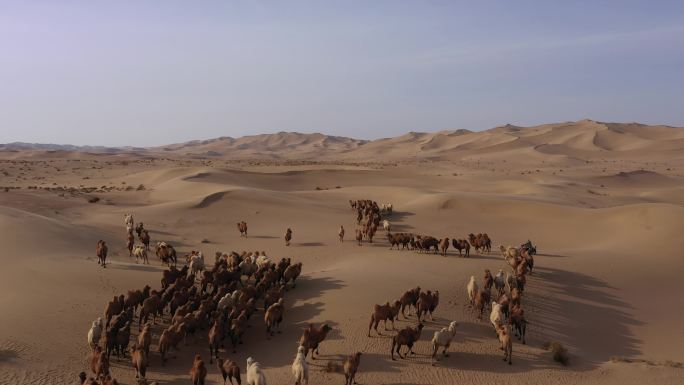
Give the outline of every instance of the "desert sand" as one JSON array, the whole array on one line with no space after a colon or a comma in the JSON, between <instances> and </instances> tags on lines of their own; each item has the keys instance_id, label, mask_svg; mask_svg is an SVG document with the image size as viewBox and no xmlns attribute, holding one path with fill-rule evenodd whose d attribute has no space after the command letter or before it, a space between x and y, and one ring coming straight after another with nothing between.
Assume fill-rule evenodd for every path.
<instances>
[{"instance_id":1,"label":"desert sand","mask_svg":"<svg viewBox=\"0 0 684 385\"><path fill-rule=\"evenodd\" d=\"M320 348L320 360L310 361L310 384L342 383L343 375L325 371L328 362L339 362L356 350L363 352L357 380L362 384L636 384L681 384L684 338L681 278L684 267L684 129L633 124L610 124L587 120L530 127L502 126L484 132L456 131L408 134L400 137L368 141L314 134L287 133L191 142L153 148L91 149L10 144L0 146L0 239L2 264L0 290L0 384L73 384L81 371L88 371L86 334L111 297L148 284L158 290L163 267L152 251L149 265L137 265L125 248L124 213L131 213L149 229L153 241L168 241L183 255L200 249L210 262L216 251L264 250L273 259L289 257L304 264L298 287L286 293L283 332L267 341L260 309L252 320L237 354L221 350L221 356L236 360L244 373L248 355L262 363L270 384L293 383L290 366L303 328L310 323L328 322L334 329ZM526 346L514 339L512 366L505 364L487 316L480 322L468 304L465 285L472 274L481 282L484 269L508 269L497 246L519 245L529 239L538 247L534 273L529 276L523 303L529 323ZM381 230L372 244L357 245L352 236L357 223L349 199L367 199L393 203L392 231L462 239L469 233L487 232L493 240L493 251L462 258L451 247L447 256L391 250ZM428 321L411 359L390 360L391 331L365 336L372 306L397 299L405 290L416 286L441 292L434 320ZM148 378L163 384L188 384L193 355L200 353L208 363L207 333L201 330L162 367L156 347L162 325L155 325ZM453 320L460 322L450 356L431 366L431 335ZM112 373L123 385L136 383L130 360L112 358ZM559 341L569 350L569 366L556 364L544 346L548 341ZM94 248L99 238L109 242L109 267L99 268ZM249 223L249 238L241 237L234 223L243 220ZM223 383L215 366L209 366L208 383ZM286 248L282 235L289 226L294 232L292 245ZM346 241L340 244L336 235L341 224L347 229ZM415 316L397 323L397 328L416 324Z\"/></svg>"}]
</instances>

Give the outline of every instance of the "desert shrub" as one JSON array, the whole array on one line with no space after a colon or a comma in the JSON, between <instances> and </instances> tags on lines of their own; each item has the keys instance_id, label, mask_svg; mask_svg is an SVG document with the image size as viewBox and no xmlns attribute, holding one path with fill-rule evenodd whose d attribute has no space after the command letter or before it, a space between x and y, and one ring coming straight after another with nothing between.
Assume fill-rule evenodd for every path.
<instances>
[{"instance_id":1,"label":"desert shrub","mask_svg":"<svg viewBox=\"0 0 684 385\"><path fill-rule=\"evenodd\" d=\"M667 360L662 364L665 366L676 368L681 368L684 366L681 362L677 362L669 360Z\"/></svg>"},{"instance_id":2,"label":"desert shrub","mask_svg":"<svg viewBox=\"0 0 684 385\"><path fill-rule=\"evenodd\" d=\"M92 197L88 197L87 200L90 203L95 203L99 201L100 199L99 197L95 196L90 196Z\"/></svg>"},{"instance_id":3,"label":"desert shrub","mask_svg":"<svg viewBox=\"0 0 684 385\"><path fill-rule=\"evenodd\" d=\"M551 351L553 360L565 366L569 364L569 358L567 350L560 342L556 341L552 341L545 344L544 346L546 349Z\"/></svg>"}]
</instances>

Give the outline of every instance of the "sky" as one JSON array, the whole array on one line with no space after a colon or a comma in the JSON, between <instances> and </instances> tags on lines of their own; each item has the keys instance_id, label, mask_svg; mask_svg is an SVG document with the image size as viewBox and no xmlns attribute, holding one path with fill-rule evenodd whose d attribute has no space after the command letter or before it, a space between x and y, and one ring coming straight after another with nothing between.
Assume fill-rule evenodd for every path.
<instances>
[{"instance_id":1,"label":"sky","mask_svg":"<svg viewBox=\"0 0 684 385\"><path fill-rule=\"evenodd\" d=\"M394 136L413 131L456 129L482 130L509 123L523 126L584 119L684 126L684 1L580 1L406 1L244 0L198 1L0 0L0 144L15 141L70 144L150 146L223 136L237 136L284 131L315 132L366 139Z\"/></svg>"}]
</instances>

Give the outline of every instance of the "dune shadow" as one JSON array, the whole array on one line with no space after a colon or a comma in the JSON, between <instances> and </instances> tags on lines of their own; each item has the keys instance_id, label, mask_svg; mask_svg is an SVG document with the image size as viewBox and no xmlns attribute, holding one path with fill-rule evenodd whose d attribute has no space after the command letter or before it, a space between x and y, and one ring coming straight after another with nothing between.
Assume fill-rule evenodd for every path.
<instances>
[{"instance_id":1,"label":"dune shadow","mask_svg":"<svg viewBox=\"0 0 684 385\"><path fill-rule=\"evenodd\" d=\"M629 357L639 355L641 342L630 329L645 324L631 316L632 306L612 293L618 289L612 287L602 280L582 273L553 268L537 268L528 283L529 287L535 291L534 295L526 295L523 300L530 313L529 340L540 344L550 341L559 341L568 347L571 353L579 356L588 363L589 368L593 368L615 355Z\"/></svg>"}]
</instances>

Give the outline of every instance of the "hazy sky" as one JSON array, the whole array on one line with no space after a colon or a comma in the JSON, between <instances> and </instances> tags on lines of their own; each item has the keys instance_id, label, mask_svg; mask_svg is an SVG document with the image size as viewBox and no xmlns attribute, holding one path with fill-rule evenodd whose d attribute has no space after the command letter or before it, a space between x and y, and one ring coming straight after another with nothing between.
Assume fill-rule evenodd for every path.
<instances>
[{"instance_id":1,"label":"hazy sky","mask_svg":"<svg viewBox=\"0 0 684 385\"><path fill-rule=\"evenodd\" d=\"M463 128L479 130L507 123L526 125L589 118L606 121L633 121L684 126L684 1L545 1L289 1L194 1L0 0L0 142L19 141L111 145L153 145L196 139L282 131L318 132L363 138L391 136L407 132Z\"/></svg>"}]
</instances>

